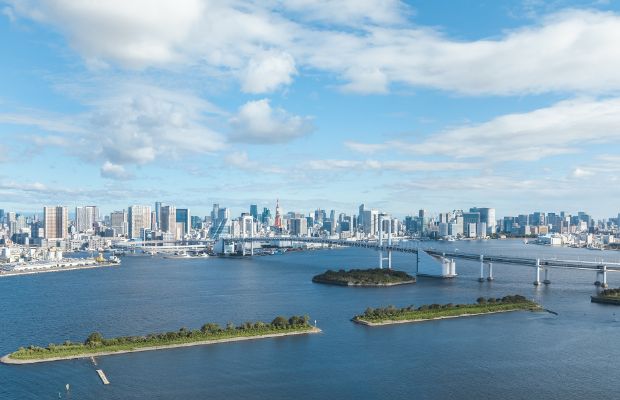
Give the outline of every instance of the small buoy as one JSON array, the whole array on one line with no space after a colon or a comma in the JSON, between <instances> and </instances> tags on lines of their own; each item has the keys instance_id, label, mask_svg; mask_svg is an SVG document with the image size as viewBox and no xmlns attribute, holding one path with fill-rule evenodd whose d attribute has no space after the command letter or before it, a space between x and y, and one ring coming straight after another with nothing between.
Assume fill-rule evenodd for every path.
<instances>
[{"instance_id":1,"label":"small buoy","mask_svg":"<svg viewBox=\"0 0 620 400\"><path fill-rule=\"evenodd\" d=\"M70 386L67 382L66 386L66 390L69 391L70 390Z\"/></svg>"}]
</instances>

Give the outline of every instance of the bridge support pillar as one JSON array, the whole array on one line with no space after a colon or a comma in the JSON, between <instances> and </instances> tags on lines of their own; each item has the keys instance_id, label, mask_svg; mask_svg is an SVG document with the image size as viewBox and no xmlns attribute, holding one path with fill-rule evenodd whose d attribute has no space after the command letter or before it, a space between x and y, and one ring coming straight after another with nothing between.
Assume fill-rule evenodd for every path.
<instances>
[{"instance_id":1,"label":"bridge support pillar","mask_svg":"<svg viewBox=\"0 0 620 400\"><path fill-rule=\"evenodd\" d=\"M534 282L532 283L536 286L540 285L540 269L541 271L540 264L540 259L536 259L536 267L535 265L536 273L536 277Z\"/></svg>"},{"instance_id":2,"label":"bridge support pillar","mask_svg":"<svg viewBox=\"0 0 620 400\"><path fill-rule=\"evenodd\" d=\"M607 278L607 268L606 266L602 266L602 270L597 271L597 279L594 284L603 288L607 288L608 287Z\"/></svg>"},{"instance_id":3,"label":"bridge support pillar","mask_svg":"<svg viewBox=\"0 0 620 400\"><path fill-rule=\"evenodd\" d=\"M488 263L488 274L487 281L492 281L494 280L493 273L493 265L492 263Z\"/></svg>"},{"instance_id":4,"label":"bridge support pillar","mask_svg":"<svg viewBox=\"0 0 620 400\"><path fill-rule=\"evenodd\" d=\"M543 283L546 285L548 285L552 282L549 279L549 268L545 268L545 280L544 278Z\"/></svg>"},{"instance_id":5,"label":"bridge support pillar","mask_svg":"<svg viewBox=\"0 0 620 400\"><path fill-rule=\"evenodd\" d=\"M484 256L482 255L480 255L480 276L478 280L479 282L483 282L485 281L484 274Z\"/></svg>"}]
</instances>

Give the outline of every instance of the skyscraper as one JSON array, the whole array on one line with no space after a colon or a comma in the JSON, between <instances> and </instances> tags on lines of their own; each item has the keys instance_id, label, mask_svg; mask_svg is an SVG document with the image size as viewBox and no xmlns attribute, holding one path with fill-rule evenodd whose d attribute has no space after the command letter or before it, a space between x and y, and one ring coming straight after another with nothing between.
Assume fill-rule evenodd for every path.
<instances>
[{"instance_id":1,"label":"skyscraper","mask_svg":"<svg viewBox=\"0 0 620 400\"><path fill-rule=\"evenodd\" d=\"M121 236L127 235L128 231L128 216L127 211L123 210L121 211L115 211L110 214L110 224L116 235L123 235Z\"/></svg>"},{"instance_id":2,"label":"skyscraper","mask_svg":"<svg viewBox=\"0 0 620 400\"><path fill-rule=\"evenodd\" d=\"M65 206L59 206L53 207L45 206L43 210L44 216L44 237L47 239L65 239L68 235L68 208Z\"/></svg>"},{"instance_id":3,"label":"skyscraper","mask_svg":"<svg viewBox=\"0 0 620 400\"><path fill-rule=\"evenodd\" d=\"M97 206L85 206L83 207L76 207L75 212L75 226L78 232L85 232L93 230L95 223L99 221L99 210Z\"/></svg>"},{"instance_id":4,"label":"skyscraper","mask_svg":"<svg viewBox=\"0 0 620 400\"><path fill-rule=\"evenodd\" d=\"M182 231L181 235L184 236L185 234L189 233L191 226L191 221L190 210L186 208L184 209L180 209L180 208L176 210L176 217L175 222L178 223L182 224Z\"/></svg>"},{"instance_id":5,"label":"skyscraper","mask_svg":"<svg viewBox=\"0 0 620 400\"><path fill-rule=\"evenodd\" d=\"M258 209L256 204L252 204L251 206L250 204L250 215L256 220L258 220Z\"/></svg>"},{"instance_id":6,"label":"skyscraper","mask_svg":"<svg viewBox=\"0 0 620 400\"><path fill-rule=\"evenodd\" d=\"M160 211L161 214L160 219L160 228L162 232L168 233L172 233L176 232L176 207L169 205L162 205Z\"/></svg>"},{"instance_id":7,"label":"skyscraper","mask_svg":"<svg viewBox=\"0 0 620 400\"><path fill-rule=\"evenodd\" d=\"M496 223L495 208L483 208L473 207L475 208L470 208L470 212L478 212L480 215L480 223L486 224L486 233L491 234L495 233L496 229ZM479 232L480 235L483 232Z\"/></svg>"},{"instance_id":8,"label":"skyscraper","mask_svg":"<svg viewBox=\"0 0 620 400\"><path fill-rule=\"evenodd\" d=\"M130 239L138 239L142 237L141 234L144 230L151 230L151 211L150 206L140 205L133 205L128 208L128 233Z\"/></svg>"}]
</instances>

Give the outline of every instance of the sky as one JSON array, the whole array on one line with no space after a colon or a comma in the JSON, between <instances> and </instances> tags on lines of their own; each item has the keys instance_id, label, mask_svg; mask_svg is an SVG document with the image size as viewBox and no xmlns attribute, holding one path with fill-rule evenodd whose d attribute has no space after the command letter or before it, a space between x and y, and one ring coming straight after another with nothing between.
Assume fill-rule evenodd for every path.
<instances>
[{"instance_id":1,"label":"sky","mask_svg":"<svg viewBox=\"0 0 620 400\"><path fill-rule=\"evenodd\" d=\"M43 205L99 205L104 212L161 201L192 209L194 215L206 215L215 202L235 212L248 211L250 203L273 209L278 198L284 211L306 212L319 208L351 213L362 203L403 217L423 208L433 213L472 207L496 207L498 217L534 211L586 211L599 218L615 216L620 210L620 5L618 1L506 1L286 0L239 1L161 0L0 0L0 209L27 212L40 211Z\"/></svg>"}]
</instances>

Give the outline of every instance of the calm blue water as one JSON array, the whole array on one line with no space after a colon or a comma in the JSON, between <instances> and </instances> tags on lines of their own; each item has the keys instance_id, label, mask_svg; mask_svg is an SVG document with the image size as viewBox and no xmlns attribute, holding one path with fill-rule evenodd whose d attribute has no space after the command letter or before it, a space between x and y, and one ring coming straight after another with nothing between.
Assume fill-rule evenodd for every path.
<instances>
[{"instance_id":1,"label":"calm blue water","mask_svg":"<svg viewBox=\"0 0 620 400\"><path fill-rule=\"evenodd\" d=\"M0 353L5 354L23 345L84 339L94 329L109 337L175 330L182 326L195 328L208 321L238 323L247 320L271 320L275 315L306 314L317 320L323 334L102 357L97 359L112 385L103 386L88 359L36 365L12 366L0 365L0 399L57 399L59 391L65 399L191 399L198 398L265 399L314 399L337 398L381 399L441 399L452 398L501 399L616 399L618 394L620 375L616 360L620 359L620 307L590 304L589 296L595 293L595 273L585 271L553 271L550 287L533 287L534 269L495 264L495 283L478 283L479 264L457 260L458 279L450 280L420 279L416 285L373 289L337 287L313 284L310 277L327 269L376 266L378 256L373 251L357 249L337 249L244 259L167 260L159 258L125 257L121 268L53 273L0 279ZM499 296L516 293L532 297L560 314L520 313L374 328L357 326L348 320L369 306L470 302L481 296ZM618 261L620 253L543 247L512 241L429 243L435 247L458 248L463 251L584 259L605 258ZM394 267L412 272L416 266L413 255L395 255ZM620 273L608 274L611 286L620 286ZM65 383L71 384L70 394L64 391Z\"/></svg>"}]
</instances>

